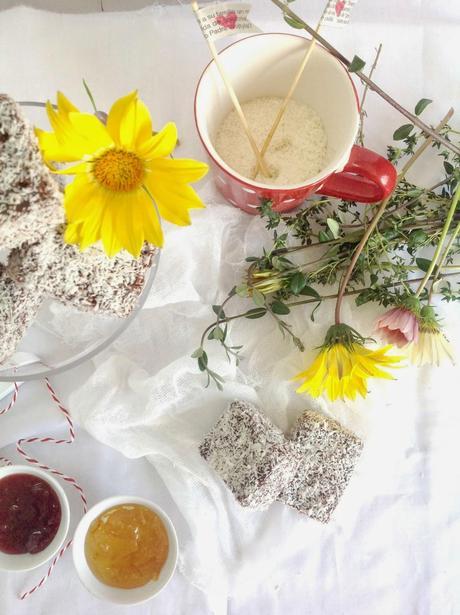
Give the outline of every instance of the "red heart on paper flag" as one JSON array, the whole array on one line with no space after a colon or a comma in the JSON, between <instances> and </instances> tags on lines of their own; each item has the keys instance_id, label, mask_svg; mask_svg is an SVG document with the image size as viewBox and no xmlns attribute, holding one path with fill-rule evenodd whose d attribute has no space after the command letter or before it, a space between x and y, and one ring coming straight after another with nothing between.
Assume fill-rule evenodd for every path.
<instances>
[{"instance_id":1,"label":"red heart on paper flag","mask_svg":"<svg viewBox=\"0 0 460 615\"><path fill-rule=\"evenodd\" d=\"M216 20L217 24L225 28L231 29L235 29L238 17L235 11L229 11L225 14L217 15Z\"/></svg>"},{"instance_id":2,"label":"red heart on paper flag","mask_svg":"<svg viewBox=\"0 0 460 615\"><path fill-rule=\"evenodd\" d=\"M339 17L344 9L346 5L345 1L343 0L338 0L336 3L335 8L336 16Z\"/></svg>"}]
</instances>

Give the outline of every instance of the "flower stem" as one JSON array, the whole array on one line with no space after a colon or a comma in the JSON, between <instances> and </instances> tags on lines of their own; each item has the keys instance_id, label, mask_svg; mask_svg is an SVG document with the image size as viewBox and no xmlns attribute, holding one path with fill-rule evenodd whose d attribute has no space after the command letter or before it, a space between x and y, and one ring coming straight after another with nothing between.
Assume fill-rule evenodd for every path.
<instances>
[{"instance_id":1,"label":"flower stem","mask_svg":"<svg viewBox=\"0 0 460 615\"><path fill-rule=\"evenodd\" d=\"M83 85L94 110L94 112L97 116L98 111L93 95L85 79L82 79Z\"/></svg>"},{"instance_id":2,"label":"flower stem","mask_svg":"<svg viewBox=\"0 0 460 615\"><path fill-rule=\"evenodd\" d=\"M423 195L431 192L447 183L448 179L444 177L444 179L438 182L429 188L424 189L418 196L410 200L409 202L405 203L404 202L400 204L396 207L388 212L390 216L391 215L403 208L408 208L415 204Z\"/></svg>"},{"instance_id":3,"label":"flower stem","mask_svg":"<svg viewBox=\"0 0 460 615\"><path fill-rule=\"evenodd\" d=\"M458 236L460 232L460 222L459 222L454 230L442 256L441 257L439 264L437 269L439 270L443 267L449 253L452 248L454 243Z\"/></svg>"},{"instance_id":4,"label":"flower stem","mask_svg":"<svg viewBox=\"0 0 460 615\"><path fill-rule=\"evenodd\" d=\"M360 103L360 107L361 111L360 116L360 127L358 137L358 141L361 146L365 145L364 144L364 121L366 114L364 107L366 99L369 89L369 85L367 82L365 85ZM368 76L369 80L371 80L378 63L383 46L381 42L378 47L374 61Z\"/></svg>"},{"instance_id":5,"label":"flower stem","mask_svg":"<svg viewBox=\"0 0 460 615\"><path fill-rule=\"evenodd\" d=\"M375 215L363 236L355 251L348 267L340 283L335 310L335 324L341 324L341 307L346 287L349 281L354 268L361 253L370 236L373 232L382 216L391 197L387 197L380 205Z\"/></svg>"},{"instance_id":6,"label":"flower stem","mask_svg":"<svg viewBox=\"0 0 460 615\"><path fill-rule=\"evenodd\" d=\"M200 345L204 346L206 336L215 326L245 317L248 313L248 310L232 316L227 316L223 318L219 318L207 327L202 334ZM318 298L314 298L297 301L293 301L285 304L289 307L297 307L297 306L320 302L324 300L336 299L338 294L322 295ZM393 288L407 284L414 284L421 281L423 278L414 278L416 279L395 282L389 285L389 286ZM371 287L362 287L345 292L345 296L350 296L359 294L364 291L369 289ZM443 278L459 276L460 272L446 274ZM267 308L260 307L261 311ZM229 296L226 301L230 300Z\"/></svg>"},{"instance_id":7,"label":"flower stem","mask_svg":"<svg viewBox=\"0 0 460 615\"><path fill-rule=\"evenodd\" d=\"M460 196L460 182L452 201L451 206L448 213L441 236L431 262L429 267L415 294L416 297L419 297L426 285L438 261L453 218L457 207ZM443 254L446 256L448 251Z\"/></svg>"},{"instance_id":8,"label":"flower stem","mask_svg":"<svg viewBox=\"0 0 460 615\"><path fill-rule=\"evenodd\" d=\"M335 323L340 325L341 319L341 307L345 291L355 266L362 251L369 238L375 229L387 206L391 198L391 194L385 199L384 199L378 208L371 222L367 228L356 249L340 284L335 311ZM433 140L433 136L429 136L425 140L423 144L418 148L405 164L398 175L397 181L393 192L412 166L431 144ZM438 132L449 120L453 114L453 109L451 107L434 131Z\"/></svg>"}]
</instances>

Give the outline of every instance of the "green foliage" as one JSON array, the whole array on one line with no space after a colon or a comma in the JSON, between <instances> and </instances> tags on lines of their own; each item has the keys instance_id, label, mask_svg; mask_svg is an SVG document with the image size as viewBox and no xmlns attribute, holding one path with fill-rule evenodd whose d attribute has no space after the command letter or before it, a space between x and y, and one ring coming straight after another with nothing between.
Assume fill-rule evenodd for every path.
<instances>
[{"instance_id":1,"label":"green foliage","mask_svg":"<svg viewBox=\"0 0 460 615\"><path fill-rule=\"evenodd\" d=\"M427 106L433 102L432 100L424 98L422 98L417 104L415 107L415 113L418 117L424 111Z\"/></svg>"},{"instance_id":2,"label":"green foliage","mask_svg":"<svg viewBox=\"0 0 460 615\"><path fill-rule=\"evenodd\" d=\"M276 300L271 303L270 307L271 311L275 314L282 315L286 315L290 313L290 309L286 304L279 300Z\"/></svg>"},{"instance_id":3,"label":"green foliage","mask_svg":"<svg viewBox=\"0 0 460 615\"><path fill-rule=\"evenodd\" d=\"M416 258L416 263L419 269L423 271L423 272L427 272L431 264L431 260L424 258Z\"/></svg>"},{"instance_id":4,"label":"green foliage","mask_svg":"<svg viewBox=\"0 0 460 615\"><path fill-rule=\"evenodd\" d=\"M302 22L289 16L285 14L283 16L286 23L290 26L296 29L304 29L304 26Z\"/></svg>"},{"instance_id":5,"label":"green foliage","mask_svg":"<svg viewBox=\"0 0 460 615\"><path fill-rule=\"evenodd\" d=\"M348 68L349 73L354 73L359 72L364 68L366 64L364 60L362 60L359 56L355 55L352 60Z\"/></svg>"},{"instance_id":6,"label":"green foliage","mask_svg":"<svg viewBox=\"0 0 460 615\"><path fill-rule=\"evenodd\" d=\"M406 139L412 132L415 128L413 124L405 124L400 127L394 132L393 136L393 140L397 141Z\"/></svg>"},{"instance_id":7,"label":"green foliage","mask_svg":"<svg viewBox=\"0 0 460 615\"><path fill-rule=\"evenodd\" d=\"M289 284L289 290L295 295L299 295L303 291L307 284L307 276L301 272L297 271L291 276Z\"/></svg>"},{"instance_id":8,"label":"green foliage","mask_svg":"<svg viewBox=\"0 0 460 615\"><path fill-rule=\"evenodd\" d=\"M335 297L338 284L373 215L371 206L325 197L312 196L303 207L292 214L284 214L274 211L269 200L262 201L259 210L267 230L271 235L271 244L259 253L247 257L248 268L240 284L231 290L223 304L211 306L217 320L204 331L199 349L193 355L201 371L221 389L222 381L209 367L204 345L207 339L221 344L228 358L238 360L241 347L230 345L227 326L231 320L242 318L253 320L264 318L273 319L282 335L289 338L301 352L304 348L301 340L295 335L289 322L284 320L294 308L309 309L311 320L326 300ZM354 296L357 307L373 302L385 307L397 304L413 292L413 278L420 280L430 265L429 253L438 242L451 200L460 179L460 158L433 142L432 147L439 158L444 179L432 188L420 187L404 179L397 186L377 227L367 242L352 273L346 294ZM460 253L460 239L456 240L441 272L433 271L439 278L430 293L426 289L420 298L426 303L434 292L447 302L460 301L460 285L447 277L460 273L460 265L456 266L456 258ZM397 129L393 136L399 146L387 146L388 159L398 167L412 154L425 136L410 123ZM230 300L243 304L243 310L229 317L224 308ZM445 125L443 133L449 140L457 139L457 133ZM416 113L421 113L431 101L423 98L416 106ZM454 216L454 225L460 221L460 210Z\"/></svg>"},{"instance_id":9,"label":"green foliage","mask_svg":"<svg viewBox=\"0 0 460 615\"><path fill-rule=\"evenodd\" d=\"M327 218L326 222L329 229L332 235L332 239L337 239L339 235L340 228L340 224L335 219L331 218Z\"/></svg>"}]
</instances>

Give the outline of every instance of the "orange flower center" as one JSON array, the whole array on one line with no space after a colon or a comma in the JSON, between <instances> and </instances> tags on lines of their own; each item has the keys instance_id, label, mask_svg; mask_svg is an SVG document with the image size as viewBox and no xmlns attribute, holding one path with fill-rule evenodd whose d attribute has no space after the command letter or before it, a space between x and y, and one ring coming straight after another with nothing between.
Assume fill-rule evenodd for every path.
<instances>
[{"instance_id":1,"label":"orange flower center","mask_svg":"<svg viewBox=\"0 0 460 615\"><path fill-rule=\"evenodd\" d=\"M120 149L110 149L94 160L92 169L95 179L105 188L114 192L129 192L138 188L141 186L145 172L143 162L136 154Z\"/></svg>"}]
</instances>

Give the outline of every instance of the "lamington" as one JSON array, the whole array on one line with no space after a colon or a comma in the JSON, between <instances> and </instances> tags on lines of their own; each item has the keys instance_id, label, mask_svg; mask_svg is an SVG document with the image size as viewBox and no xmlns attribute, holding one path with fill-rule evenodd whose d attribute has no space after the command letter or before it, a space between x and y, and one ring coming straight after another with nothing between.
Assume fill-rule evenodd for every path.
<instances>
[{"instance_id":1,"label":"lamington","mask_svg":"<svg viewBox=\"0 0 460 615\"><path fill-rule=\"evenodd\" d=\"M63 197L58 185L42 160L37 141L31 127L24 118L18 104L6 95L0 93L0 249L8 250L25 242L36 242L51 226L55 226L64 220L64 213L62 205Z\"/></svg>"},{"instance_id":2,"label":"lamington","mask_svg":"<svg viewBox=\"0 0 460 615\"><path fill-rule=\"evenodd\" d=\"M81 252L76 245L64 243L64 227L60 225L49 232L42 240L35 243L24 243L10 252L7 268L9 276L18 283L25 283L30 272L35 272L41 291L48 296L82 311L91 311L124 318L129 315L136 305L146 283L149 270L153 264L157 248L145 243L138 259L134 258L125 251L110 259L99 246L92 246Z\"/></svg>"},{"instance_id":3,"label":"lamington","mask_svg":"<svg viewBox=\"0 0 460 615\"><path fill-rule=\"evenodd\" d=\"M315 411L308 410L299 418L288 436L297 448L302 458L295 475L279 496L280 500L312 518L323 523L328 523L353 473L356 462L362 451L363 443L358 437L335 421Z\"/></svg>"},{"instance_id":4,"label":"lamington","mask_svg":"<svg viewBox=\"0 0 460 615\"><path fill-rule=\"evenodd\" d=\"M4 266L0 264L0 362L4 361L8 357L15 352L16 348L35 318L43 299L43 294L39 291L33 291L31 288L32 284L19 284L8 277Z\"/></svg>"},{"instance_id":5,"label":"lamington","mask_svg":"<svg viewBox=\"0 0 460 615\"><path fill-rule=\"evenodd\" d=\"M252 405L241 401L234 401L219 419L213 429L204 439L199 448L200 454L216 472L231 491L241 506L262 510L268 507L293 478L300 461L298 447L286 440L282 431Z\"/></svg>"}]
</instances>

